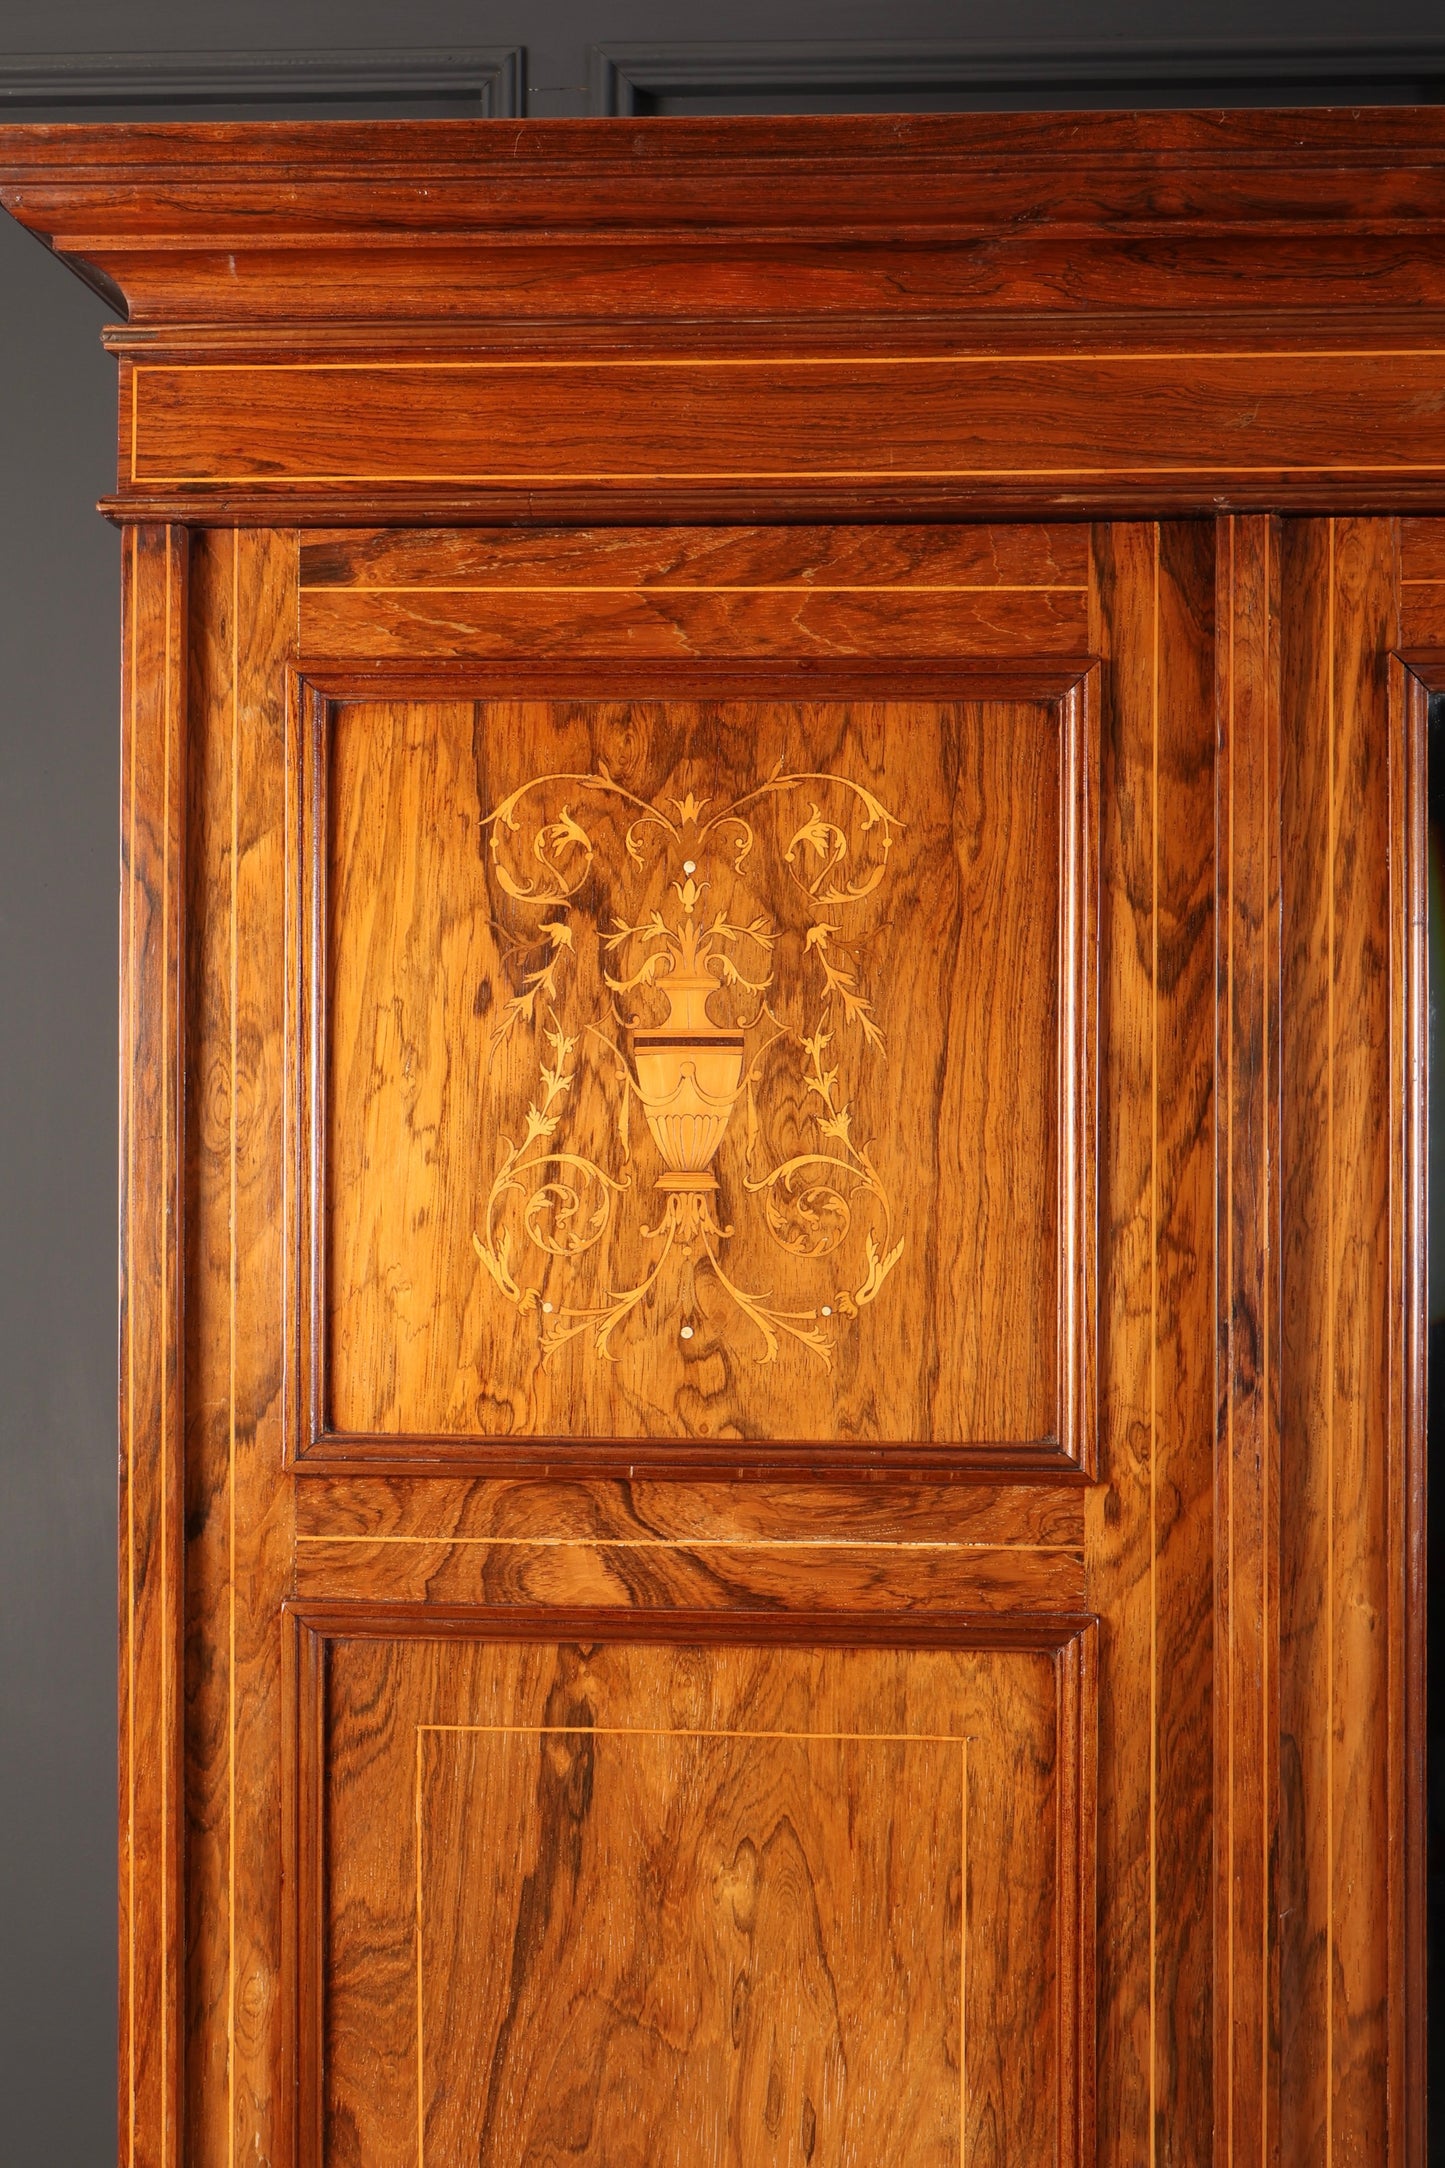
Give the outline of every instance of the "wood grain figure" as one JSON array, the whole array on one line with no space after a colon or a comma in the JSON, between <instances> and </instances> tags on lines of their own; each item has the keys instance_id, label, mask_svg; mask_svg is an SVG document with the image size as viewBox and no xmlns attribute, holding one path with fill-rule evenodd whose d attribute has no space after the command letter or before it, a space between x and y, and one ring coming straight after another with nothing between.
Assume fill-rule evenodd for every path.
<instances>
[{"instance_id":1,"label":"wood grain figure","mask_svg":"<svg viewBox=\"0 0 1445 2168\"><path fill-rule=\"evenodd\" d=\"M123 581L119 2158L130 2168L510 2168L565 2159L594 2168L1424 2168L1424 1644L1428 715L1445 677L1445 121L1408 110L0 129L0 202L115 305Z\"/></svg>"},{"instance_id":2,"label":"wood grain figure","mask_svg":"<svg viewBox=\"0 0 1445 2168\"><path fill-rule=\"evenodd\" d=\"M632 1439L619 1470L679 1434L752 1459L766 1438L922 1449L1087 1458L1092 1292L1088 1221L1094 787L1086 705L575 702L315 705L297 770L306 939L297 1081L312 1075L308 1280L322 1308L300 1451L466 1456L468 1438ZM716 1239L677 1234L643 1189L671 1181L642 1120L636 1026L658 1018L655 991L624 991L620 973L687 911L696 864L699 913L732 940L717 999L749 1026L745 1096L716 1159ZM991 1244L1006 1245L1014 1268L1000 1281L978 1267ZM618 948L619 925L647 929Z\"/></svg>"}]
</instances>

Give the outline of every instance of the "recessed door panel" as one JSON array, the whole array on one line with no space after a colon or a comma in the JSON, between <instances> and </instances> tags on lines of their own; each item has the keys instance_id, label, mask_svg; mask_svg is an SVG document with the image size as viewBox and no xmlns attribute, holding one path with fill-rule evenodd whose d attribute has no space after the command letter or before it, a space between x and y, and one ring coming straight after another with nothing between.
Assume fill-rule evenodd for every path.
<instances>
[{"instance_id":1,"label":"recessed door panel","mask_svg":"<svg viewBox=\"0 0 1445 2168\"><path fill-rule=\"evenodd\" d=\"M391 1440L816 1441L827 1450L923 1445L937 1454L1082 1456L1080 1385L1092 1327L1081 1144L1089 1098L1091 789L1086 705L1067 699L318 699L313 703L308 891L312 1076L314 1436L379 1445Z\"/></svg>"},{"instance_id":2,"label":"recessed door panel","mask_svg":"<svg viewBox=\"0 0 1445 2168\"><path fill-rule=\"evenodd\" d=\"M324 2021L320 2120L327 2161L401 2159L500 2168L519 2161L816 2163L1053 2163L1079 2078L1072 2014L1079 1975L1087 1668L1078 1640L1050 1649L732 1647L722 1620L691 1645L633 1641L390 1640L379 1613L334 1640L324 1617L303 1628L309 1677L326 1680L321 1759L307 1772L326 1837L326 1875L309 1886L306 1948Z\"/></svg>"}]
</instances>

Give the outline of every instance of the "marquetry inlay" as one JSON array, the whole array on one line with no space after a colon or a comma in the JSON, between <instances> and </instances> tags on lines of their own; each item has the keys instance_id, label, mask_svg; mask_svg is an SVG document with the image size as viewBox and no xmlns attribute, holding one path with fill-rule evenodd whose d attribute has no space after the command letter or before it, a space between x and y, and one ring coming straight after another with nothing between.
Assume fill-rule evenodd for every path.
<instances>
[{"instance_id":1,"label":"marquetry inlay","mask_svg":"<svg viewBox=\"0 0 1445 2168\"><path fill-rule=\"evenodd\" d=\"M751 1353L772 1362L785 1334L831 1366L834 1335L877 1298L904 1248L892 1201L850 1104L849 1070L886 1050L857 942L871 929L862 912L883 886L898 819L867 786L838 773L784 772L781 766L750 790L718 802L694 793L649 803L602 770L529 779L484 817L497 879L518 920L511 950L518 982L490 1036L495 1054L522 1028L538 1048L536 1081L521 1122L510 1121L473 1245L504 1299L538 1322L544 1356L584 1335L598 1355L613 1359L612 1336L672 1271L681 1338L695 1337L700 1270L754 1329ZM607 1009L589 1017L577 988L577 909L598 854L586 807L604 799L625 808L624 870L662 872L666 886L599 929ZM603 1236L615 1211L640 1206L643 1179L631 1150L635 1102L662 1163L651 1175L650 1263L643 1277L595 1302L551 1298L533 1266L578 1258ZM759 1213L773 1243L788 1259L817 1267L812 1297L787 1307L732 1277L722 1258L734 1228L718 1211L717 1149L740 1109L747 1143L730 1207ZM569 1144L565 1121L588 1063L609 1068L616 1090L610 1167ZM780 921L745 886L750 860L771 847L780 859L800 945L782 949ZM781 1083L795 1112L784 1142L767 1118L770 1089ZM780 829L757 826L755 810L772 800L792 810Z\"/></svg>"}]
</instances>

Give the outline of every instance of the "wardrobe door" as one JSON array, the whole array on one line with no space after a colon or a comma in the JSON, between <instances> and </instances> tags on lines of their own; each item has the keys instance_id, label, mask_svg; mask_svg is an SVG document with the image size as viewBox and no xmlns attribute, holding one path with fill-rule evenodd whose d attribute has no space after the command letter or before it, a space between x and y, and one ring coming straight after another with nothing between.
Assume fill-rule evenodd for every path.
<instances>
[{"instance_id":1,"label":"wardrobe door","mask_svg":"<svg viewBox=\"0 0 1445 2168\"><path fill-rule=\"evenodd\" d=\"M1216 1226L1244 1305L1260 1288L1246 1163L1267 1084L1231 991L1268 951L1271 793L1278 785L1280 546L1265 522L1167 526L131 533L131 917L139 1074L168 1003L185 1008L184 1075L158 1078L155 1125L128 1130L132 1169L173 1168L174 1204L148 1228L185 1349L172 1379L131 1333L132 1380L185 1426L129 1520L130 1664L175 1664L176 1729L126 1763L133 1856L168 1863L153 2009L185 2037L184 2096L163 2105L196 2162L747 2162L1046 2163L1207 2157L1221 2101L1256 2112L1258 1979L1223 1955L1264 1932L1272 1770L1252 1750L1275 1707L1250 1657L1271 1572L1244 1474L1277 1452L1253 1373L1216 1336ZM184 1647L154 1646L155 1557L185 1595ZM129 2067L143 2095L173 2063L143 2027ZM1318 827L1301 791L1291 879L1306 880ZM1238 1157L1238 1214L1224 1222L1217 1151ZM164 1780L184 1766L183 1833Z\"/></svg>"}]
</instances>

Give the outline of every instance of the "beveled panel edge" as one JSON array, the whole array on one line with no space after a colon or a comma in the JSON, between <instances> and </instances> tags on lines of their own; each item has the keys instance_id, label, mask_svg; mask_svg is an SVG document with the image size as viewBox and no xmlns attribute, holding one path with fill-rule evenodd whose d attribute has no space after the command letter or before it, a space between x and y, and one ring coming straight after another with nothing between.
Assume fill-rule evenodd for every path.
<instances>
[{"instance_id":1,"label":"beveled panel edge","mask_svg":"<svg viewBox=\"0 0 1445 2168\"><path fill-rule=\"evenodd\" d=\"M1427 696L1445 692L1445 648L1407 648L1391 657L1404 673L1407 681L1413 680ZM1413 748L1401 749L1405 757L1413 757ZM1408 681L1403 690L1407 693L1411 690Z\"/></svg>"},{"instance_id":2,"label":"beveled panel edge","mask_svg":"<svg viewBox=\"0 0 1445 2168\"><path fill-rule=\"evenodd\" d=\"M281 1607L286 1621L320 1639L461 1640L591 1644L776 1646L916 1650L943 1648L1055 1653L1097 1630L1099 1620L1089 1611L1017 1613L1010 1616L964 1611L923 1613L912 1609L865 1613L843 1610L783 1611L746 1608L632 1610L618 1607L443 1605L292 1598Z\"/></svg>"},{"instance_id":3,"label":"beveled panel edge","mask_svg":"<svg viewBox=\"0 0 1445 2168\"><path fill-rule=\"evenodd\" d=\"M1097 676L1096 662L870 659L858 663L575 660L567 662L297 663L287 672L287 908L295 931L287 964L287 1071L294 1132L287 1136L284 1466L298 1474L474 1475L495 1478L754 1479L1090 1482L1096 1469L1096 1178L1098 855L1098 700L1086 692ZM811 697L882 697L1041 700L1057 706L1061 731L1058 1325L1059 1353L1055 1432L1029 1440L865 1443L842 1440L748 1440L723 1444L676 1440L334 1431L327 1425L324 1340L325 890L321 831L330 712L336 704L382 699L545 697L775 697L805 687Z\"/></svg>"},{"instance_id":4,"label":"beveled panel edge","mask_svg":"<svg viewBox=\"0 0 1445 2168\"><path fill-rule=\"evenodd\" d=\"M696 1478L739 1481L808 1480L820 1483L877 1482L881 1487L925 1483L1090 1483L1090 1472L1052 1437L1020 1442L971 1441L964 1446L854 1445L842 1440L746 1441L729 1446L683 1440L448 1438L432 1434L321 1433L289 1456L286 1465L296 1474L332 1477L365 1473L390 1477L475 1477L479 1479L552 1481L607 1480L687 1481Z\"/></svg>"},{"instance_id":5,"label":"beveled panel edge","mask_svg":"<svg viewBox=\"0 0 1445 2168\"><path fill-rule=\"evenodd\" d=\"M1059 701L1080 685L1097 664L1083 653L1076 657L1033 659L983 657L937 658L891 657L766 659L573 657L548 660L503 657L390 660L370 664L351 659L306 659L294 668L296 683L331 701L494 699L522 695L538 698L766 698L770 697L881 698L903 682L909 697Z\"/></svg>"},{"instance_id":6,"label":"beveled panel edge","mask_svg":"<svg viewBox=\"0 0 1445 2168\"><path fill-rule=\"evenodd\" d=\"M860 485L821 483L656 484L650 487L576 483L397 491L362 485L324 490L297 486L159 488L104 495L96 509L113 524L181 524L197 528L331 528L343 526L581 525L973 522L1000 519L1099 521L1266 512L1325 517L1332 514L1445 516L1445 467L1422 472L1370 467L1342 474L1306 468L1240 471L1180 469L1145 479L1102 470L1060 479L1022 475Z\"/></svg>"}]
</instances>

